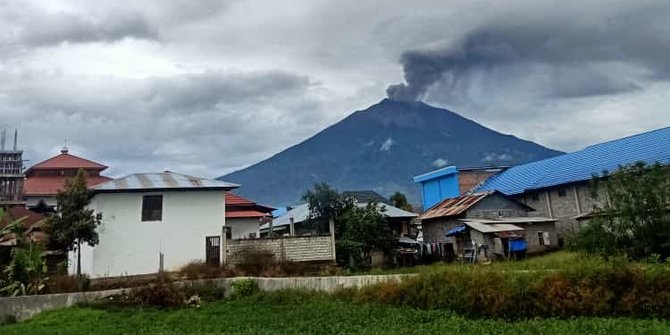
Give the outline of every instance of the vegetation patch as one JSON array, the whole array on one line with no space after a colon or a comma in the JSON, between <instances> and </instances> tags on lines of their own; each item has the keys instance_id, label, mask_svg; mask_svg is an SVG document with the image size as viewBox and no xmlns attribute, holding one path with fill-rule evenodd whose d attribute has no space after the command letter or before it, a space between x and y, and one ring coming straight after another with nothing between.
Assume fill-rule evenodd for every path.
<instances>
[{"instance_id":1,"label":"vegetation patch","mask_svg":"<svg viewBox=\"0 0 670 335\"><path fill-rule=\"evenodd\" d=\"M0 327L2 335L27 334L158 334L404 334L512 334L516 335L535 334L553 335L578 334L670 334L670 324L664 321L621 318L572 318L567 320L553 319L533 319L510 322L501 320L481 319L471 319L448 312L437 310L422 310L385 305L365 304L353 304L335 299L328 295L286 291L256 295L250 297L204 304L199 309L130 309L113 311L78 307L44 313L29 321Z\"/></svg>"},{"instance_id":2,"label":"vegetation patch","mask_svg":"<svg viewBox=\"0 0 670 335\"><path fill-rule=\"evenodd\" d=\"M359 289L343 290L337 293L339 297L351 302L387 304L423 309L447 310L468 317L482 317L512 319L543 317L553 317L566 318L580 316L624 316L670 318L670 268L666 265L645 265L629 262L624 259L609 261L588 258L587 262L553 270L505 268L501 266L478 267L446 266L440 271L427 271L415 277L408 278L400 282L389 282Z\"/></svg>"}]
</instances>

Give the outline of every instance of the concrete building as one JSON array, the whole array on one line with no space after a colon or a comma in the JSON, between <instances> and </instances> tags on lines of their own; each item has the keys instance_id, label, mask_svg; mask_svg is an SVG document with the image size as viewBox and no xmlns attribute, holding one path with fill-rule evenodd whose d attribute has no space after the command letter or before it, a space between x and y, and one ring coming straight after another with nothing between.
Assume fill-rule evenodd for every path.
<instances>
[{"instance_id":1,"label":"concrete building","mask_svg":"<svg viewBox=\"0 0 670 335\"><path fill-rule=\"evenodd\" d=\"M53 211L56 205L55 195L63 188L67 179L75 176L80 168L85 171L87 184L89 188L111 180L111 178L101 175L101 172L108 168L105 165L80 157L70 154L66 147L61 150L60 154L34 165L27 169L25 173L26 178L23 190L23 196L26 202L26 206L31 209L44 213Z\"/></svg>"},{"instance_id":2,"label":"concrete building","mask_svg":"<svg viewBox=\"0 0 670 335\"><path fill-rule=\"evenodd\" d=\"M250 200L229 192L225 194L226 214L226 226L230 228L232 239L255 238L260 237L260 225L264 224L272 220L272 213L275 209L271 207L260 205Z\"/></svg>"},{"instance_id":3,"label":"concrete building","mask_svg":"<svg viewBox=\"0 0 670 335\"><path fill-rule=\"evenodd\" d=\"M605 171L615 172L619 166L637 162L670 164L670 126L656 130L598 144L570 153L547 159L512 167L491 177L479 186L475 188L475 192L497 190L535 209L534 215L556 219L559 236L563 238L578 231L580 224L576 219L591 212L593 206L606 200L606 195L601 193L595 198L591 198L589 185L594 175L598 175Z\"/></svg>"},{"instance_id":4,"label":"concrete building","mask_svg":"<svg viewBox=\"0 0 670 335\"><path fill-rule=\"evenodd\" d=\"M6 132L4 129L0 133L0 206L6 206L23 205L22 193L24 177L23 172L23 164L22 151L17 149L17 138L18 134L15 130L13 147L9 149L5 148Z\"/></svg>"},{"instance_id":5,"label":"concrete building","mask_svg":"<svg viewBox=\"0 0 670 335\"><path fill-rule=\"evenodd\" d=\"M454 253L464 259L475 260L475 259L486 260L498 257L509 257L512 252L535 253L548 251L558 247L558 242L554 219L538 217L529 217L528 213L533 211L532 208L499 192L493 191L478 193L468 194L453 198L447 198L420 215L424 239L428 243L441 243L454 250Z\"/></svg>"},{"instance_id":6,"label":"concrete building","mask_svg":"<svg viewBox=\"0 0 670 335\"><path fill-rule=\"evenodd\" d=\"M145 274L158 272L161 263L165 271L176 270L191 261L218 261L221 257L220 243L222 228L225 224L225 193L239 185L193 177L167 171L162 173L149 173L135 174L97 185L93 188L94 194L89 207L102 215L103 221L99 229L99 244L93 247L82 248L82 271L93 277L102 277ZM75 253L70 253L70 271L74 273L76 265Z\"/></svg>"}]
</instances>

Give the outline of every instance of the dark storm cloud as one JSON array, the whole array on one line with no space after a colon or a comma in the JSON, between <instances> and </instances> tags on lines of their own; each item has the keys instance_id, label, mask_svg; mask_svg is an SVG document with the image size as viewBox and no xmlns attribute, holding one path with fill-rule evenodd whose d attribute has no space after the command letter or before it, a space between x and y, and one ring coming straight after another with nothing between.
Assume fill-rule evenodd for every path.
<instances>
[{"instance_id":1,"label":"dark storm cloud","mask_svg":"<svg viewBox=\"0 0 670 335\"><path fill-rule=\"evenodd\" d=\"M570 10L557 13L524 13L512 16L506 14L493 17L485 23L475 27L454 42L440 48L406 51L399 60L403 66L405 83L390 85L387 90L388 97L401 100L421 100L437 82L447 83L443 87L454 87L476 75L507 67L519 70L508 74L511 81L529 74L525 66L543 70L543 74L555 76L555 81L545 94L555 97L581 97L616 93L638 89L638 85L629 78L622 78L621 72L616 71L622 62L645 72L641 79L667 79L670 75L670 20L670 7L666 1L645 2L633 7L627 5L611 8L599 15L583 12L589 9L575 6Z\"/></svg>"},{"instance_id":2,"label":"dark storm cloud","mask_svg":"<svg viewBox=\"0 0 670 335\"><path fill-rule=\"evenodd\" d=\"M257 161L275 152L277 145L286 146L293 144L293 136L304 136L314 131L314 121L319 119L320 104L309 92L313 84L305 77L280 71L234 72L211 71L200 73L146 78L139 80L117 78L65 76L56 74L39 76L20 75L7 79L10 85L0 86L0 103L3 107L3 124L20 129L21 145L26 151L26 157L34 161L50 157L66 138L75 151L103 161L114 168L110 171L116 174L170 168L213 177L240 166L242 162Z\"/></svg>"}]
</instances>

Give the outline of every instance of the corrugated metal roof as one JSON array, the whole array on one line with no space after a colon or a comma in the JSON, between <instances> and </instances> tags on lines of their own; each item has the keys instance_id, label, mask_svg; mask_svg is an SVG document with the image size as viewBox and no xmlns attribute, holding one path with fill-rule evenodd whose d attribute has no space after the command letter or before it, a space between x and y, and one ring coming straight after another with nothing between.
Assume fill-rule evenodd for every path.
<instances>
[{"instance_id":1,"label":"corrugated metal roof","mask_svg":"<svg viewBox=\"0 0 670 335\"><path fill-rule=\"evenodd\" d=\"M309 208L308 204L302 204L292 208L291 210L273 220L273 226L275 227L289 225L290 223L290 219L293 218L294 223L304 222L309 216ZM414 218L418 216L418 214L406 211L390 205L382 204L378 204L379 209L384 208L383 214L387 217L392 218ZM367 206L367 203L356 203L356 206L361 207ZM261 229L269 229L269 223L261 226Z\"/></svg>"},{"instance_id":2,"label":"corrugated metal roof","mask_svg":"<svg viewBox=\"0 0 670 335\"><path fill-rule=\"evenodd\" d=\"M514 231L524 231L524 228L511 224L505 224L501 223L493 224L486 224L473 221L466 221L462 220L466 225L473 229L483 233L492 233Z\"/></svg>"},{"instance_id":3,"label":"corrugated metal roof","mask_svg":"<svg viewBox=\"0 0 670 335\"><path fill-rule=\"evenodd\" d=\"M343 191L341 196L354 198L355 201L363 203L375 202L379 203L383 203L389 205L390 203L388 199L383 197L378 193L372 190L362 190L360 191Z\"/></svg>"},{"instance_id":4,"label":"corrugated metal roof","mask_svg":"<svg viewBox=\"0 0 670 335\"><path fill-rule=\"evenodd\" d=\"M670 126L652 131L594 145L579 151L513 167L497 175L492 177L474 191L479 191L497 190L508 195L520 194L526 191L577 182L590 180L593 174L601 174L604 170L614 171L621 165L626 165L640 161L648 163L658 162L664 164L670 164Z\"/></svg>"},{"instance_id":5,"label":"corrugated metal roof","mask_svg":"<svg viewBox=\"0 0 670 335\"><path fill-rule=\"evenodd\" d=\"M95 186L93 189L96 193L115 192L125 192L149 190L211 190L215 189L228 190L239 187L239 185L227 182L195 177L166 171L162 173L141 173L133 174Z\"/></svg>"},{"instance_id":6,"label":"corrugated metal roof","mask_svg":"<svg viewBox=\"0 0 670 335\"><path fill-rule=\"evenodd\" d=\"M503 223L512 224L537 223L554 222L558 220L544 217L500 217L498 218L474 218L462 219L459 221L478 222L476 223L489 224Z\"/></svg>"},{"instance_id":7,"label":"corrugated metal roof","mask_svg":"<svg viewBox=\"0 0 670 335\"><path fill-rule=\"evenodd\" d=\"M448 198L435 205L425 212L419 217L420 220L424 220L459 215L463 213L478 202L494 192L492 191L478 193L468 194L455 198Z\"/></svg>"}]
</instances>

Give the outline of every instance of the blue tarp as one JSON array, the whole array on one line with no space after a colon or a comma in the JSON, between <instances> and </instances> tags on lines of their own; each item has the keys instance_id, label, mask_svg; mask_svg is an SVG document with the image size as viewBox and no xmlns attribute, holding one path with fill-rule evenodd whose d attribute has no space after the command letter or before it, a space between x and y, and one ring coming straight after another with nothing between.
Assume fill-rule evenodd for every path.
<instances>
[{"instance_id":1,"label":"blue tarp","mask_svg":"<svg viewBox=\"0 0 670 335\"><path fill-rule=\"evenodd\" d=\"M517 239L513 240L509 240L509 250L512 251L522 251L527 249L527 243L525 239Z\"/></svg>"},{"instance_id":2,"label":"blue tarp","mask_svg":"<svg viewBox=\"0 0 670 335\"><path fill-rule=\"evenodd\" d=\"M465 231L465 227L464 225L462 226L458 226L450 230L446 233L446 236L453 236L461 233Z\"/></svg>"}]
</instances>

